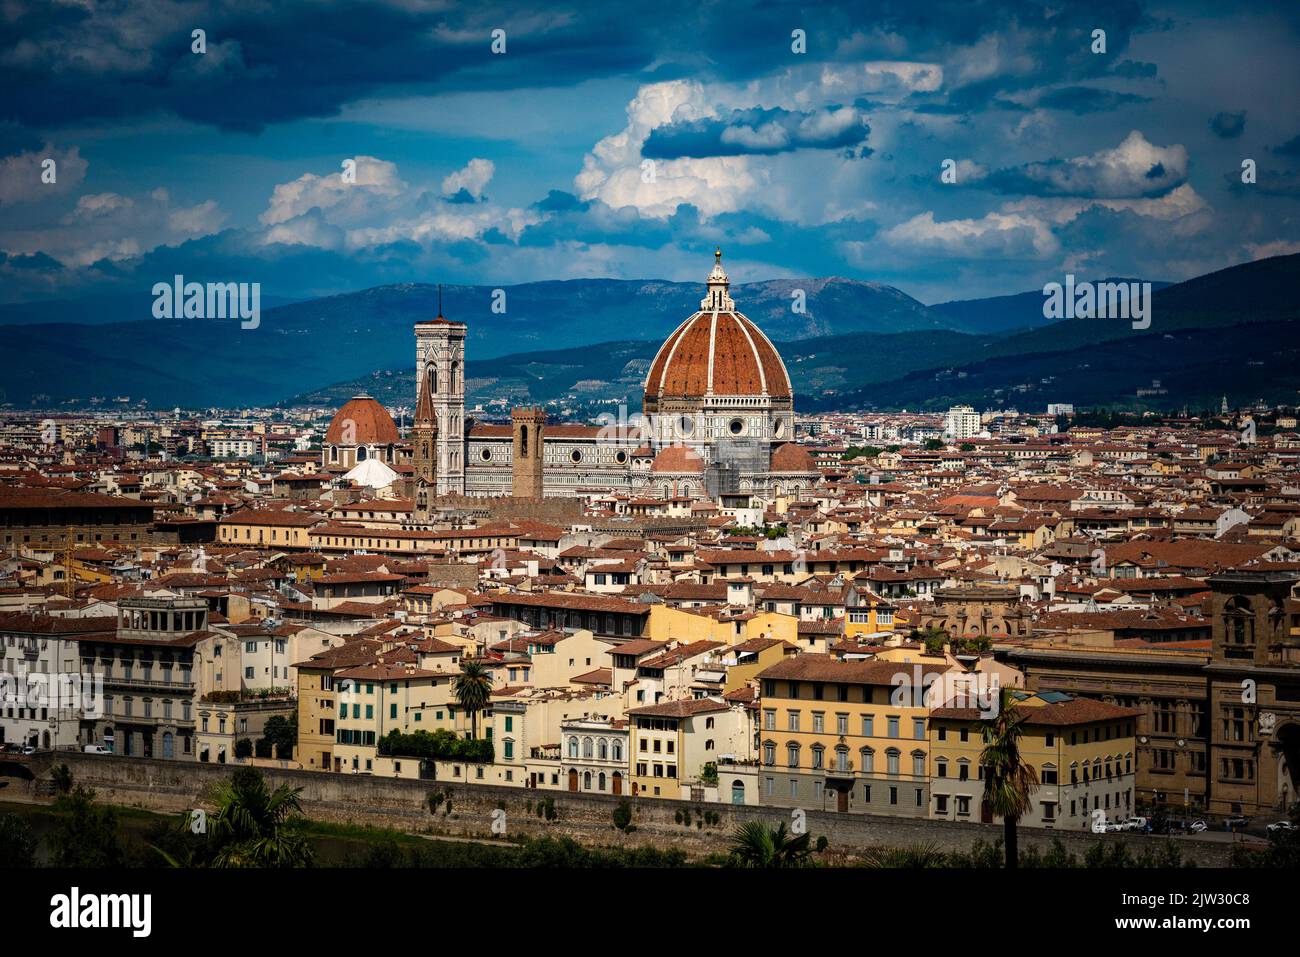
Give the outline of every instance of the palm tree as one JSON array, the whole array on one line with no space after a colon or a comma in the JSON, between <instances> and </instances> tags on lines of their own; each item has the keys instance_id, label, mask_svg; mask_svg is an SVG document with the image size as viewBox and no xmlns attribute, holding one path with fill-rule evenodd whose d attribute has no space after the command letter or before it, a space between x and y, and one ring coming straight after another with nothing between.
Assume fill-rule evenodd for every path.
<instances>
[{"instance_id":1,"label":"palm tree","mask_svg":"<svg viewBox=\"0 0 1300 957\"><path fill-rule=\"evenodd\" d=\"M1035 769L1022 759L1020 749L1024 717L1018 710L1011 687L1002 687L1000 695L999 708L996 715L980 722L984 746L980 760L984 770L984 799L992 814L1003 817L1007 868L1018 868L1017 824L1030 809L1032 794L1039 784Z\"/></svg>"},{"instance_id":2,"label":"palm tree","mask_svg":"<svg viewBox=\"0 0 1300 957\"><path fill-rule=\"evenodd\" d=\"M302 789L283 785L270 792L260 771L252 767L238 768L230 778L216 785L212 797L216 809L209 819L209 832L217 848L212 861L213 867L308 867L312 861L312 848L303 835L297 832L294 819L302 810L298 796Z\"/></svg>"},{"instance_id":3,"label":"palm tree","mask_svg":"<svg viewBox=\"0 0 1300 957\"><path fill-rule=\"evenodd\" d=\"M472 726L472 737L477 739L477 714L487 706L492 690L492 679L482 664L476 661L462 662L461 672L454 681L454 691L460 706L470 715Z\"/></svg>"},{"instance_id":4,"label":"palm tree","mask_svg":"<svg viewBox=\"0 0 1300 957\"><path fill-rule=\"evenodd\" d=\"M745 868L784 868L807 867L812 865L809 833L794 835L787 833L785 823L781 822L775 828L758 821L750 821L738 827L733 835L730 856L734 866Z\"/></svg>"}]
</instances>

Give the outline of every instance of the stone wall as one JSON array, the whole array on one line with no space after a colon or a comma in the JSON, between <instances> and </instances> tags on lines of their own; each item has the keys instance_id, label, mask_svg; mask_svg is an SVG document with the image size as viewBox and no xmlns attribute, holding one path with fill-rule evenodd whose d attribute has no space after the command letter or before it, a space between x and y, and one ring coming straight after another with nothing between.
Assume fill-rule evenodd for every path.
<instances>
[{"instance_id":1,"label":"stone wall","mask_svg":"<svg viewBox=\"0 0 1300 957\"><path fill-rule=\"evenodd\" d=\"M503 808L507 835L565 835L589 844L675 846L693 854L725 850L734 827L749 820L790 821L790 812L782 809L643 798L638 799L554 791L266 768L262 772L273 787L282 784L303 788L300 798L306 814L312 819L466 837L492 837L493 812ZM229 775L235 766L168 761L69 752L37 755L32 764L38 778L48 778L53 763L68 763L76 782L94 787L105 802L163 811L180 811L203 806L208 785ZM807 828L814 836L826 835L833 849L851 854L872 847L901 847L925 843L944 849L968 851L976 840L991 842L1002 837L1001 826L814 811L806 811ZM1047 847L1057 837L1078 857L1098 840L1131 842L1135 853L1152 838L1134 834L1094 834L1022 827L1021 846ZM1231 845L1182 839L1183 856L1202 866L1226 866ZM627 835L613 827L613 811L624 798L632 805L635 831ZM554 821L538 816L539 803L553 801ZM445 798L431 813L428 798L436 791ZM717 824L697 825L708 811L717 815ZM33 790L34 784L11 780L10 788ZM690 811L689 826L675 820L676 813Z\"/></svg>"}]
</instances>

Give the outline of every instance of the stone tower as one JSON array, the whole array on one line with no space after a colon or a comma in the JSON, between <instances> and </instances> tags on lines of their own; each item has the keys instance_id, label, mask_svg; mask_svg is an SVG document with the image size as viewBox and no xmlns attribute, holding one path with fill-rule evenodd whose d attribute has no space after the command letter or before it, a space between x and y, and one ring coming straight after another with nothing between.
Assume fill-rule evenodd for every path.
<instances>
[{"instance_id":1,"label":"stone tower","mask_svg":"<svg viewBox=\"0 0 1300 957\"><path fill-rule=\"evenodd\" d=\"M512 409L513 441L512 478L512 496L516 498L540 499L544 497L544 430L546 419L545 410L538 406Z\"/></svg>"},{"instance_id":2,"label":"stone tower","mask_svg":"<svg viewBox=\"0 0 1300 957\"><path fill-rule=\"evenodd\" d=\"M432 388L434 375L431 373L421 377L418 389L419 394L411 436L413 451L412 495L414 502L414 520L416 524L427 524L431 521L432 501L437 494L437 456L438 424Z\"/></svg>"},{"instance_id":3,"label":"stone tower","mask_svg":"<svg viewBox=\"0 0 1300 957\"><path fill-rule=\"evenodd\" d=\"M417 350L417 395L422 397L426 381L429 385L429 401L436 424L433 440L434 491L436 495L463 495L465 488L464 387L464 354L466 327L463 323L449 321L441 315L441 301L438 316L430 321L420 321L415 327Z\"/></svg>"}]
</instances>

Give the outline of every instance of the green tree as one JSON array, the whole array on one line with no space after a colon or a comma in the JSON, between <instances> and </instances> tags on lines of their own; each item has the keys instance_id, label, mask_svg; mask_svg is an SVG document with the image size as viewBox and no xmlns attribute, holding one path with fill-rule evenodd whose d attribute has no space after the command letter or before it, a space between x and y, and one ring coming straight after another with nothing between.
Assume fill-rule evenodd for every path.
<instances>
[{"instance_id":1,"label":"green tree","mask_svg":"<svg viewBox=\"0 0 1300 957\"><path fill-rule=\"evenodd\" d=\"M459 705L470 715L472 728L471 737L477 738L477 727L478 713L486 708L492 689L492 682L487 670L479 661L462 662L460 674L455 678L453 688Z\"/></svg>"},{"instance_id":2,"label":"green tree","mask_svg":"<svg viewBox=\"0 0 1300 957\"><path fill-rule=\"evenodd\" d=\"M96 791L78 785L71 793L57 798L54 803L54 809L61 819L50 837L51 862L56 868L117 868L123 866L125 855L119 840L117 815L113 808L95 803Z\"/></svg>"},{"instance_id":3,"label":"green tree","mask_svg":"<svg viewBox=\"0 0 1300 957\"><path fill-rule=\"evenodd\" d=\"M37 842L30 826L23 818L15 814L1 814L0 819L0 868L30 868L36 865L35 854Z\"/></svg>"},{"instance_id":4,"label":"green tree","mask_svg":"<svg viewBox=\"0 0 1300 957\"><path fill-rule=\"evenodd\" d=\"M935 451L943 449L945 447L945 443L939 439L932 438L926 440L923 445L923 449L927 451Z\"/></svg>"},{"instance_id":5,"label":"green tree","mask_svg":"<svg viewBox=\"0 0 1300 957\"><path fill-rule=\"evenodd\" d=\"M1032 794L1038 785L1037 773L1021 756L1020 744L1023 732L1024 716L1020 714L1011 688L1002 687L997 715L980 722L984 746L980 759L984 769L984 798L993 814L1003 818L1007 869L1018 868L1018 823L1031 807Z\"/></svg>"},{"instance_id":6,"label":"green tree","mask_svg":"<svg viewBox=\"0 0 1300 957\"><path fill-rule=\"evenodd\" d=\"M916 636L924 645L927 654L934 655L942 654L944 647L950 642L950 635L944 630L934 625L929 625L923 630L918 632Z\"/></svg>"},{"instance_id":7,"label":"green tree","mask_svg":"<svg viewBox=\"0 0 1300 957\"><path fill-rule=\"evenodd\" d=\"M210 799L217 809L208 818L208 831L216 848L212 861L214 867L303 867L312 864L312 848L298 828L301 805L298 796L302 789L282 785L271 792L260 770L241 766L230 778L215 785Z\"/></svg>"},{"instance_id":8,"label":"green tree","mask_svg":"<svg viewBox=\"0 0 1300 957\"><path fill-rule=\"evenodd\" d=\"M264 756L284 759L291 758L297 742L297 714L296 709L289 717L276 715L269 718L266 723L259 744L259 751L264 750L268 753Z\"/></svg>"},{"instance_id":9,"label":"green tree","mask_svg":"<svg viewBox=\"0 0 1300 957\"><path fill-rule=\"evenodd\" d=\"M248 738L241 738L236 741L234 749L234 757L237 759L247 759L253 756L254 751L253 742Z\"/></svg>"},{"instance_id":10,"label":"green tree","mask_svg":"<svg viewBox=\"0 0 1300 957\"><path fill-rule=\"evenodd\" d=\"M738 827L733 834L729 859L732 866L743 868L791 868L812 866L810 833L795 835L788 833L784 821L772 828L760 821L750 821Z\"/></svg>"},{"instance_id":11,"label":"green tree","mask_svg":"<svg viewBox=\"0 0 1300 957\"><path fill-rule=\"evenodd\" d=\"M67 764L62 764L51 771L51 779L57 792L61 794L67 794L71 792L73 785L73 775Z\"/></svg>"}]
</instances>

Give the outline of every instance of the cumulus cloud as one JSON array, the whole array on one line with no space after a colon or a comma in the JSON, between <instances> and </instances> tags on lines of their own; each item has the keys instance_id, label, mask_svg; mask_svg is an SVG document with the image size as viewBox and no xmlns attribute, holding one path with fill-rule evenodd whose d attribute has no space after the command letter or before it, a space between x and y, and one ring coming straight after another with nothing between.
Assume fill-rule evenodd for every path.
<instances>
[{"instance_id":1,"label":"cumulus cloud","mask_svg":"<svg viewBox=\"0 0 1300 957\"><path fill-rule=\"evenodd\" d=\"M1022 214L991 212L978 219L957 219L936 222L933 212L927 211L881 232L882 239L892 245L967 258L1002 257L1023 257L1042 258L1055 254L1059 248L1059 243L1049 226L1040 219Z\"/></svg>"},{"instance_id":2,"label":"cumulus cloud","mask_svg":"<svg viewBox=\"0 0 1300 957\"><path fill-rule=\"evenodd\" d=\"M398 175L396 164L369 156L357 156L355 160L355 182L345 181L343 171L322 176L307 172L292 182L275 185L268 207L258 218L265 225L284 223L313 209L333 211L338 219L361 215L378 200L394 199L406 188Z\"/></svg>"},{"instance_id":3,"label":"cumulus cloud","mask_svg":"<svg viewBox=\"0 0 1300 957\"><path fill-rule=\"evenodd\" d=\"M994 172L985 182L991 188L1000 192L1047 196L1068 196L1119 199L1154 197L1166 194L1184 183L1187 176L1188 155L1184 146L1157 147L1147 141L1140 131L1133 130L1117 147L1085 156L1036 162Z\"/></svg>"},{"instance_id":4,"label":"cumulus cloud","mask_svg":"<svg viewBox=\"0 0 1300 957\"><path fill-rule=\"evenodd\" d=\"M190 206L179 206L173 203L167 189L159 188L147 194L131 196L110 192L83 194L54 227L6 231L0 234L0 243L8 254L28 254L42 252L67 266L85 266L102 260L119 261L130 259L159 246L168 246L217 233L226 217L213 200Z\"/></svg>"},{"instance_id":5,"label":"cumulus cloud","mask_svg":"<svg viewBox=\"0 0 1300 957\"><path fill-rule=\"evenodd\" d=\"M641 151L643 156L655 159L756 154L772 154L805 148L832 149L853 147L864 143L870 133L865 112L853 107L833 107L828 109L802 112L778 108L735 110L724 116L692 119L655 128L650 133Z\"/></svg>"},{"instance_id":6,"label":"cumulus cloud","mask_svg":"<svg viewBox=\"0 0 1300 957\"><path fill-rule=\"evenodd\" d=\"M505 240L515 241L526 227L540 221L542 214L534 209L508 209L478 201L471 208L458 203L462 195L479 199L495 171L494 163L478 158L442 179L439 189L405 183L396 164L371 156L356 157L355 182L346 182L340 174L319 175L308 173L274 188L269 205L259 218L265 228L261 243L312 246L330 250L367 249L404 241L420 243Z\"/></svg>"},{"instance_id":7,"label":"cumulus cloud","mask_svg":"<svg viewBox=\"0 0 1300 957\"><path fill-rule=\"evenodd\" d=\"M495 164L490 160L474 157L465 167L450 174L443 179L441 186L443 196L457 196L464 194L476 200L482 198L483 191L495 172Z\"/></svg>"},{"instance_id":8,"label":"cumulus cloud","mask_svg":"<svg viewBox=\"0 0 1300 957\"><path fill-rule=\"evenodd\" d=\"M0 206L39 202L49 198L66 195L83 182L89 164L80 154L78 147L58 149L47 143L39 150L24 152L0 158ZM55 182L49 184L43 180L44 162L48 159L54 159Z\"/></svg>"}]
</instances>

